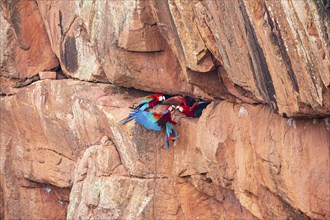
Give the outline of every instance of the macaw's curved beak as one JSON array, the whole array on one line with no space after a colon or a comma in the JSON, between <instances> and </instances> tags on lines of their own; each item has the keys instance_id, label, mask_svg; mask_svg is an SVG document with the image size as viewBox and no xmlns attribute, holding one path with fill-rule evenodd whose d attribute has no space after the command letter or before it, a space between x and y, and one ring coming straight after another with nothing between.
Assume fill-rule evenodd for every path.
<instances>
[{"instance_id":1,"label":"macaw's curved beak","mask_svg":"<svg viewBox=\"0 0 330 220\"><path fill-rule=\"evenodd\" d=\"M173 105L171 105L170 111L172 112L176 110L177 108L177 106Z\"/></svg>"},{"instance_id":2,"label":"macaw's curved beak","mask_svg":"<svg viewBox=\"0 0 330 220\"><path fill-rule=\"evenodd\" d=\"M182 112L183 110L184 109L180 106L176 106L176 110L179 110L177 111Z\"/></svg>"},{"instance_id":3,"label":"macaw's curved beak","mask_svg":"<svg viewBox=\"0 0 330 220\"><path fill-rule=\"evenodd\" d=\"M159 102L164 102L165 100L165 96L159 96L158 99Z\"/></svg>"}]
</instances>

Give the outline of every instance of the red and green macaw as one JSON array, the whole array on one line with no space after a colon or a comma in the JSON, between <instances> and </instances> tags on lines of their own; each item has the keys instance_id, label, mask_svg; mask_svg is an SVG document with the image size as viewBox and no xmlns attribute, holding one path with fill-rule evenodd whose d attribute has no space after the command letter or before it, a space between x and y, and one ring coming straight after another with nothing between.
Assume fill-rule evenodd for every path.
<instances>
[{"instance_id":1,"label":"red and green macaw","mask_svg":"<svg viewBox=\"0 0 330 220\"><path fill-rule=\"evenodd\" d=\"M177 108L173 105L171 105L166 108L161 117L157 120L157 124L162 127L165 127L166 134L165 136L165 140L166 148L168 151L169 147L169 141L171 140L173 141L179 137L174 129L173 125L176 125L176 122L172 120L171 113Z\"/></svg>"},{"instance_id":2,"label":"red and green macaw","mask_svg":"<svg viewBox=\"0 0 330 220\"><path fill-rule=\"evenodd\" d=\"M177 108L180 112L184 114L188 117L200 117L202 113L202 112L210 102L204 101L197 101L199 102L195 102L191 107L186 105L181 105L177 106Z\"/></svg>"},{"instance_id":3,"label":"red and green macaw","mask_svg":"<svg viewBox=\"0 0 330 220\"><path fill-rule=\"evenodd\" d=\"M177 109L188 117L200 117L204 108L211 102L207 101L192 101L180 96L175 96L166 100L163 104L168 104L175 105Z\"/></svg>"},{"instance_id":4,"label":"red and green macaw","mask_svg":"<svg viewBox=\"0 0 330 220\"><path fill-rule=\"evenodd\" d=\"M161 102L165 101L165 96L162 94L158 93L156 94L150 95L146 97L140 102L139 102L137 106L135 106L133 112L136 110L140 110L143 111L147 109L155 107L159 102ZM126 123L132 120L133 119L130 112L129 116L121 120L119 123L122 124Z\"/></svg>"},{"instance_id":5,"label":"red and green macaw","mask_svg":"<svg viewBox=\"0 0 330 220\"><path fill-rule=\"evenodd\" d=\"M165 96L162 94L158 93L156 94L150 95L146 97L140 102L138 104L134 109L146 110L146 109L155 107L159 102L161 102L165 101Z\"/></svg>"},{"instance_id":6,"label":"red and green macaw","mask_svg":"<svg viewBox=\"0 0 330 220\"><path fill-rule=\"evenodd\" d=\"M171 119L171 112L175 110L175 106L168 106L162 114L145 111L138 109L133 110L129 115L130 117L143 126L147 129L150 130L156 131L160 131L165 127L166 132L165 139L166 149L170 148L169 147L169 141L171 140L173 141L179 137L174 129L173 125L177 123Z\"/></svg>"}]
</instances>

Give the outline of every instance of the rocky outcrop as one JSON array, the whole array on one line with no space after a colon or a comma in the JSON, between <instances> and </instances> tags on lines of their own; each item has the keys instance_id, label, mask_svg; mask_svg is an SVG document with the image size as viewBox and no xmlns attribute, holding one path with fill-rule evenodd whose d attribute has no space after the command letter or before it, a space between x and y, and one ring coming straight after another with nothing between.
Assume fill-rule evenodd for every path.
<instances>
[{"instance_id":1,"label":"rocky outcrop","mask_svg":"<svg viewBox=\"0 0 330 220\"><path fill-rule=\"evenodd\" d=\"M196 145L210 163L209 175L216 184L232 188L243 205L257 217L263 219L278 218L282 219L329 218L329 196L324 196L329 194L329 167L330 141L329 128L326 124L326 120L308 119L284 119L272 113L269 108L259 106L255 107L248 105L233 105L229 103L223 102L218 105L209 106L204 113L198 124ZM268 202L277 208L272 209L266 206ZM213 119L211 124L209 118Z\"/></svg>"},{"instance_id":2,"label":"rocky outcrop","mask_svg":"<svg viewBox=\"0 0 330 220\"><path fill-rule=\"evenodd\" d=\"M134 123L130 123L124 126L117 124L118 120L130 111L128 107L133 103L136 92L126 93L118 88L103 84L93 84L68 80L64 81L46 81L36 83L20 91L16 96L1 98L2 126L1 141L5 157L2 161L1 173L4 178L2 182L4 193L6 213L6 218L42 218L45 209L49 206L62 206L64 211L68 203L68 199L64 193L67 188L73 185L68 213L68 218L79 216L85 218L91 215L96 218L100 218L106 215L114 217L119 216L126 218L159 216L163 218L175 218L204 215L214 218L221 216L243 216L251 214L241 206L235 196L233 191L220 188L216 189L218 196L224 195L219 201L211 197L201 190L204 186L210 191L205 175L198 174L190 180L189 174L181 179L177 172L184 174L183 170L176 170L175 163L182 163L181 159L182 151L177 155L173 146L169 152L165 150L163 141L164 133L149 132ZM33 189L35 199L31 201L38 209L31 212L30 203L26 199L26 189ZM65 214L54 209L54 213L59 218L63 218ZM102 140L101 136L108 136L114 141L115 145L110 141ZM56 190L58 196L45 196ZM194 212L190 210L192 205L201 210ZM191 203L191 193L197 200ZM101 142L100 146L90 146ZM177 162L173 163L173 158L177 158ZM19 213L15 210L26 210ZM211 212L206 210L212 206ZM233 210L226 214L227 209ZM73 166L77 163L75 172ZM223 202L227 198L229 203ZM63 96L58 94L68 94ZM200 189L196 189L197 184Z\"/></svg>"},{"instance_id":3,"label":"rocky outcrop","mask_svg":"<svg viewBox=\"0 0 330 220\"><path fill-rule=\"evenodd\" d=\"M51 40L53 49L59 58L63 69L70 76L85 80L109 82L122 86L174 94L179 93L207 97L197 87L212 96L251 103L268 103L274 111L284 116L323 115L329 114L330 98L330 79L329 64L330 59L328 47L329 23L317 15L315 4L311 2L287 1L282 2L239 0L233 2L227 1L186 1L180 0L168 1L140 0L124 2L113 1L92 2L78 1L70 3L60 1L52 2L39 1L38 4Z\"/></svg>"},{"instance_id":4,"label":"rocky outcrop","mask_svg":"<svg viewBox=\"0 0 330 220\"><path fill-rule=\"evenodd\" d=\"M157 25L151 14L147 1L105 1L74 1L69 3L60 1L47 2L43 1L38 1L39 8L49 34L53 49L59 58L64 72L68 75L75 78L92 81L109 82L122 86L136 88L148 91L157 91L171 94L182 93L205 97L206 95L193 86L187 83L176 57L159 32Z\"/></svg>"},{"instance_id":5,"label":"rocky outcrop","mask_svg":"<svg viewBox=\"0 0 330 220\"><path fill-rule=\"evenodd\" d=\"M330 87L329 22L320 9L321 1L272 1L238 0L230 1L198 0L74 1L3 1L0 16L1 37L0 110L0 219L88 219L284 219L330 219L330 164ZM130 107L150 92L174 95L178 94L212 100L200 118L187 118L177 112L173 117L179 123L174 127L180 136L166 151L164 140L165 133L148 131L133 121L123 125L117 123L131 111ZM162 112L164 105L153 110Z\"/></svg>"},{"instance_id":6,"label":"rocky outcrop","mask_svg":"<svg viewBox=\"0 0 330 220\"><path fill-rule=\"evenodd\" d=\"M1 44L0 67L1 72L0 75L0 94L12 94L16 92L15 87L20 87L20 82L37 75L39 71L48 70L58 67L58 60L53 52L49 42L49 39L37 6L36 2L32 1L13 1L3 1L0 10Z\"/></svg>"},{"instance_id":7,"label":"rocky outcrop","mask_svg":"<svg viewBox=\"0 0 330 220\"><path fill-rule=\"evenodd\" d=\"M314 4L310 2L288 1L277 2L269 1L240 0L234 1L186 1L182 0L164 1L151 0L153 11L161 31L180 61L182 68L187 68L186 75L190 82L199 85L201 80L193 81L197 72L211 74L217 74L229 93L246 102L253 102L268 103L278 113L289 116L309 114L314 115L329 114L330 57L328 47L329 23L319 18ZM210 71L220 65L224 68L217 68L217 71ZM253 99L249 101L244 97Z\"/></svg>"},{"instance_id":8,"label":"rocky outcrop","mask_svg":"<svg viewBox=\"0 0 330 220\"><path fill-rule=\"evenodd\" d=\"M203 217L210 219L229 218L308 218L329 219L329 172L329 133L324 119L284 119L271 112L269 108L262 105L254 106L244 104L236 105L225 101L211 104L204 112L200 119L188 119L179 114L174 115L179 124L176 128L181 137L167 151L164 146L164 133L147 131L139 125L133 122L121 126L117 123L130 111L129 106L143 96L140 92L123 89L104 84L97 84L68 80L50 81L46 80L34 84L20 91L16 96L1 98L2 126L1 140L3 153L7 159L2 160L3 185L7 217L18 218L23 217L40 218L47 205L64 207L68 206L67 188L72 187L67 218L149 218L174 219ZM36 198L32 201L38 208L32 214L25 197L32 194ZM61 216L58 211L54 210L61 219L66 215L63 211ZM16 209L27 210L17 214Z\"/></svg>"}]
</instances>

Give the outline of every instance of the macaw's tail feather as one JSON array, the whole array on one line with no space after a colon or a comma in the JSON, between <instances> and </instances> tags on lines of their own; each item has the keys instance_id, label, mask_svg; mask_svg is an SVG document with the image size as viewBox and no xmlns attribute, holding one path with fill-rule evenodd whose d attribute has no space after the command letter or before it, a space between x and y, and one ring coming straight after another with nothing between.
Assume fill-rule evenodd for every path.
<instances>
[{"instance_id":1,"label":"macaw's tail feather","mask_svg":"<svg viewBox=\"0 0 330 220\"><path fill-rule=\"evenodd\" d=\"M173 141L174 142L177 138L181 137L179 135L173 136L172 135L170 136L165 135L165 141L167 151L169 148L169 141Z\"/></svg>"},{"instance_id":2,"label":"macaw's tail feather","mask_svg":"<svg viewBox=\"0 0 330 220\"><path fill-rule=\"evenodd\" d=\"M171 123L167 122L166 125L166 131L165 138L166 148L168 151L169 147L169 141L173 141L173 142L178 138L180 137L176 132L174 129L173 125Z\"/></svg>"},{"instance_id":3,"label":"macaw's tail feather","mask_svg":"<svg viewBox=\"0 0 330 220\"><path fill-rule=\"evenodd\" d=\"M134 118L130 116L128 116L117 123L122 124L124 124L132 120Z\"/></svg>"},{"instance_id":4,"label":"macaw's tail feather","mask_svg":"<svg viewBox=\"0 0 330 220\"><path fill-rule=\"evenodd\" d=\"M168 139L174 142L174 141L180 137L180 135L175 135L177 136L172 137L174 136L170 136Z\"/></svg>"},{"instance_id":5,"label":"macaw's tail feather","mask_svg":"<svg viewBox=\"0 0 330 220\"><path fill-rule=\"evenodd\" d=\"M167 135L165 135L165 138L166 150L170 149L169 148L169 140Z\"/></svg>"}]
</instances>

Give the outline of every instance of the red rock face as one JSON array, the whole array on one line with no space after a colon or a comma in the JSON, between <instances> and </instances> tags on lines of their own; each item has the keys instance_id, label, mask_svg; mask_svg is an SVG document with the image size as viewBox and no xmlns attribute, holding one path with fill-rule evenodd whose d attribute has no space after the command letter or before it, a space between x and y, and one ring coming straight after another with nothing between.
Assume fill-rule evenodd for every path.
<instances>
[{"instance_id":1,"label":"red rock face","mask_svg":"<svg viewBox=\"0 0 330 220\"><path fill-rule=\"evenodd\" d=\"M285 2L257 1L242 0L238 1L186 1L182 0L166 1L155 1L151 1L157 22L164 25L160 27L162 32L180 61L181 65L192 71L186 71L187 79L193 81L194 72L205 72L204 64L209 63L208 71L220 64L224 68L225 72L218 69L217 73L222 80L230 79L231 86L225 83L225 87L230 89L230 93L240 99L245 101L242 96L252 98L255 102L268 103L276 112L290 116L304 114L329 114L329 75L329 51L327 47L329 28L329 23L318 18L314 4L304 3L297 1L290 3ZM315 34L311 34L308 28L313 25ZM206 60L212 56L213 65ZM200 82L194 82L203 88ZM191 63L198 64L198 68Z\"/></svg>"},{"instance_id":2,"label":"red rock face","mask_svg":"<svg viewBox=\"0 0 330 220\"><path fill-rule=\"evenodd\" d=\"M179 123L176 128L181 137L166 151L164 144L164 132L150 132L133 122L119 126L118 121L127 115L137 93L121 91L111 86L66 80L58 81L41 81L21 90L17 95L1 99L2 125L1 142L3 147L2 172L6 214L8 218L24 217L35 218L43 216L45 205L65 208L69 204L67 218L91 217L98 218L128 218L132 216L139 218L157 216L162 219L175 218L194 218L206 216L210 219L229 218L270 218L274 216L281 218L328 218L329 178L329 132L325 119L286 119L276 115L266 106L237 105L227 102L211 104L205 111L200 119L187 119L176 113L175 119ZM25 199L27 195L36 197L33 204L39 208L31 212L29 204ZM73 186L69 200L65 191ZM26 209L18 215L16 209ZM15 195L11 192L16 188ZM53 190L55 195L49 195ZM37 194L43 192L45 196Z\"/></svg>"},{"instance_id":3,"label":"red rock face","mask_svg":"<svg viewBox=\"0 0 330 220\"><path fill-rule=\"evenodd\" d=\"M8 81L8 78L21 79L30 78L36 75L40 71L49 70L58 66L58 61L50 46L50 42L36 3L32 1L4 1L1 10L1 21L0 25L2 30L1 43L2 50L1 55L1 77L3 77L1 81ZM5 90L10 90L10 85L1 82L1 93L11 93Z\"/></svg>"},{"instance_id":4,"label":"red rock face","mask_svg":"<svg viewBox=\"0 0 330 220\"><path fill-rule=\"evenodd\" d=\"M127 87L132 87L144 90L186 94L193 96L206 96L200 89L212 96L251 103L264 103L270 105L274 111L284 116L317 115L329 115L329 88L330 83L329 60L329 52L327 48L329 24L317 15L315 4L306 2L283 3L279 2L275 4L269 2L244 0L232 2L228 1L185 1L181 0L169 1L140 0L127 2L115 1L92 2L70 3L60 1L46 2L41 0L38 4L51 40L53 49L59 58L65 73L73 77L85 80L108 82Z\"/></svg>"},{"instance_id":5,"label":"red rock face","mask_svg":"<svg viewBox=\"0 0 330 220\"><path fill-rule=\"evenodd\" d=\"M314 2L294 1L257 1L253 0L219 1L210 0L196 1L173 0L169 1L142 0L132 1L17 1L4 2L0 17L1 34L0 115L0 219L242 219L330 219L330 176L329 169L330 123L329 22L320 16ZM164 139L165 132L150 132L133 121L121 126L118 122L129 114L131 106L146 96L147 92L185 95L213 100L199 118L186 118L178 112L174 113L175 128L180 136L166 151ZM155 111L161 112L163 108L158 106Z\"/></svg>"},{"instance_id":6,"label":"red rock face","mask_svg":"<svg viewBox=\"0 0 330 220\"><path fill-rule=\"evenodd\" d=\"M174 94L178 93L192 94L198 96L207 96L207 95L188 83L182 73L182 70L176 57L160 33L156 22L152 16L149 5L146 1L112 1L110 5L107 1L93 2L82 2L79 4L76 2L68 3L59 1L49 2L42 1L38 2L40 10L45 22L46 28L50 34L50 37L54 51L60 59L62 69L68 75L78 79L94 81L109 82L120 86L131 87L148 91L155 91Z\"/></svg>"}]
</instances>

